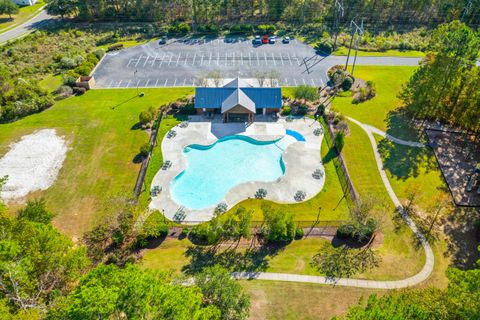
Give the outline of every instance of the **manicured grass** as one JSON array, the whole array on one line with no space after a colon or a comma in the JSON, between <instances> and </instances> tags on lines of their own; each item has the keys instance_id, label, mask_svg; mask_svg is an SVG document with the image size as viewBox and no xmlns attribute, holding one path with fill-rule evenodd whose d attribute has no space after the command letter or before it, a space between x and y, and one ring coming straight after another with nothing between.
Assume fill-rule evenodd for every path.
<instances>
[{"instance_id":1,"label":"manicured grass","mask_svg":"<svg viewBox=\"0 0 480 320\"><path fill-rule=\"evenodd\" d=\"M251 295L251 304L250 319L289 320L300 319L307 320L330 319L334 316L344 314L349 306L357 304L361 296L366 298L372 293L384 294L388 291L343 287L338 287L314 284L267 281L256 281L241 281L242 286Z\"/></svg>"},{"instance_id":2,"label":"manicured grass","mask_svg":"<svg viewBox=\"0 0 480 320\"><path fill-rule=\"evenodd\" d=\"M54 222L60 230L72 236L78 237L110 210L108 199L119 194L131 196L140 165L134 161L141 145L148 141L148 134L136 128L139 113L151 106L158 106L192 93L192 88L179 88L175 89L144 89L145 96L141 98L136 96L135 89L107 90L92 90L82 96L74 97L61 101L48 110L25 118L13 123L0 125L0 156L7 152L9 144L17 141L23 136L43 128L55 128L58 134L65 137L69 150L62 169L54 185L46 191L36 193L30 196L45 196L49 209L58 214ZM19 206L11 205L11 211Z\"/></svg>"},{"instance_id":3,"label":"manicured grass","mask_svg":"<svg viewBox=\"0 0 480 320\"><path fill-rule=\"evenodd\" d=\"M145 250L141 265L146 268L162 270L169 270L177 273L181 272L183 266L187 265L189 261L185 254L187 248L193 244L186 238L181 240L168 238L161 243L161 245L154 249Z\"/></svg>"},{"instance_id":4,"label":"manicured grass","mask_svg":"<svg viewBox=\"0 0 480 320\"><path fill-rule=\"evenodd\" d=\"M420 51L410 50L396 50L374 51L361 51L359 50L357 56L372 56L374 57L379 56L392 57L424 57L425 53ZM348 47L340 47L332 54L342 56L348 55ZM355 52L352 48L351 56L355 56Z\"/></svg>"},{"instance_id":5,"label":"manicured grass","mask_svg":"<svg viewBox=\"0 0 480 320\"><path fill-rule=\"evenodd\" d=\"M350 176L357 191L361 197L372 196L377 199L385 201L387 208L387 216L381 217L381 230L384 235L384 240L378 251L382 258L380 266L360 276L382 280L386 280L403 278L417 273L423 266L425 256L422 248L415 248L415 239L413 233L399 217L387 193L377 168L372 147L367 135L360 127L349 121L350 132L350 136L347 137L343 153ZM398 267L400 264L402 268Z\"/></svg>"},{"instance_id":6,"label":"manicured grass","mask_svg":"<svg viewBox=\"0 0 480 320\"><path fill-rule=\"evenodd\" d=\"M59 75L54 75L53 74L46 76L44 79L39 82L40 87L45 90L49 92L52 92L59 88L63 83L62 77Z\"/></svg>"},{"instance_id":7,"label":"manicured grass","mask_svg":"<svg viewBox=\"0 0 480 320\"><path fill-rule=\"evenodd\" d=\"M397 96L401 89L402 84L406 82L413 73L416 67L368 66L357 66L355 70L355 77L363 79L367 81L370 80L375 82L377 93L376 97L368 101L358 104L352 104L353 97L336 97L332 104L335 109L343 114L351 117L363 123L372 125L384 131L389 130L389 113L399 107L401 103Z\"/></svg>"},{"instance_id":8,"label":"manicured grass","mask_svg":"<svg viewBox=\"0 0 480 320\"><path fill-rule=\"evenodd\" d=\"M100 46L98 48L106 50L111 46L121 44L123 44L123 48L127 48L136 46L144 44L156 40L155 38L137 38L139 39L134 39L121 41Z\"/></svg>"},{"instance_id":9,"label":"manicured grass","mask_svg":"<svg viewBox=\"0 0 480 320\"><path fill-rule=\"evenodd\" d=\"M14 27L23 23L32 18L37 14L38 14L37 10L41 8L46 3L42 0L39 0L35 5L29 6L24 6L20 7L18 15L13 15L11 20L9 15L0 15L0 33L6 32Z\"/></svg>"}]
</instances>

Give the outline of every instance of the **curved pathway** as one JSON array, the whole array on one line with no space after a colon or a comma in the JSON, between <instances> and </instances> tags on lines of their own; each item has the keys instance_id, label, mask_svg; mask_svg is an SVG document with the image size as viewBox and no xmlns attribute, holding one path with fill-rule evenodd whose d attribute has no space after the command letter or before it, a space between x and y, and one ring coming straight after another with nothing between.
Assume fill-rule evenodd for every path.
<instances>
[{"instance_id":1,"label":"curved pathway","mask_svg":"<svg viewBox=\"0 0 480 320\"><path fill-rule=\"evenodd\" d=\"M415 147L422 148L426 147L426 145L422 143L413 141L409 141L397 138L388 134L385 132L373 126L365 124L363 124L352 118L348 117L346 118L360 126L363 126L363 129L375 134L379 135L395 143L411 147Z\"/></svg>"},{"instance_id":2,"label":"curved pathway","mask_svg":"<svg viewBox=\"0 0 480 320\"><path fill-rule=\"evenodd\" d=\"M394 191L385 172L380 154L378 153L377 146L373 133L378 133L379 129L364 124L350 117L349 120L360 126L367 134L373 149L378 170L382 180L389 195L396 208L415 235L420 241L425 251L426 261L424 266L420 272L415 275L405 279L392 281L381 281L343 278L337 279L332 279L322 276L315 276L292 274L257 272L239 272L233 273L233 277L237 279L253 279L279 281L298 282L324 284L331 284L343 286L380 289L398 289L416 285L427 279L433 271L434 265L434 255L431 247L421 232L405 211Z\"/></svg>"},{"instance_id":3,"label":"curved pathway","mask_svg":"<svg viewBox=\"0 0 480 320\"><path fill-rule=\"evenodd\" d=\"M16 39L24 36L36 30L40 27L50 22L54 21L54 17L50 15L42 8L40 13L35 16L29 20L5 32L0 34L0 45L5 44L7 41Z\"/></svg>"}]
</instances>

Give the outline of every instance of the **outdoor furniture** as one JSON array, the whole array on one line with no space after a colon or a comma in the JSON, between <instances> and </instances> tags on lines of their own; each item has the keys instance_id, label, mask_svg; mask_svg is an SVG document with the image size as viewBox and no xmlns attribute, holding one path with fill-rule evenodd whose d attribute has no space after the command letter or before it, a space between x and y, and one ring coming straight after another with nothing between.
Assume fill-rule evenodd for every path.
<instances>
[{"instance_id":1,"label":"outdoor furniture","mask_svg":"<svg viewBox=\"0 0 480 320\"><path fill-rule=\"evenodd\" d=\"M162 187L158 186L154 186L151 190L151 196L154 197L158 195L162 190Z\"/></svg>"},{"instance_id":2,"label":"outdoor furniture","mask_svg":"<svg viewBox=\"0 0 480 320\"><path fill-rule=\"evenodd\" d=\"M314 178L318 180L322 178L324 176L324 172L320 169L316 169L312 175L313 177Z\"/></svg>"},{"instance_id":3,"label":"outdoor furniture","mask_svg":"<svg viewBox=\"0 0 480 320\"><path fill-rule=\"evenodd\" d=\"M181 222L186 218L186 214L183 206L181 207L179 207L179 208L175 214L174 213L173 220L176 222Z\"/></svg>"},{"instance_id":4,"label":"outdoor furniture","mask_svg":"<svg viewBox=\"0 0 480 320\"><path fill-rule=\"evenodd\" d=\"M294 198L297 202L303 201L306 197L306 193L304 191L300 190L298 190L295 195Z\"/></svg>"},{"instance_id":5,"label":"outdoor furniture","mask_svg":"<svg viewBox=\"0 0 480 320\"><path fill-rule=\"evenodd\" d=\"M170 139L175 137L176 135L176 131L174 130L170 130L167 134L167 138L168 138Z\"/></svg>"},{"instance_id":6,"label":"outdoor furniture","mask_svg":"<svg viewBox=\"0 0 480 320\"><path fill-rule=\"evenodd\" d=\"M162 170L166 170L170 168L172 165L171 161L169 160L168 160L164 162L162 166Z\"/></svg>"},{"instance_id":7,"label":"outdoor furniture","mask_svg":"<svg viewBox=\"0 0 480 320\"><path fill-rule=\"evenodd\" d=\"M313 132L315 136L319 136L319 135L323 134L323 129L321 128L316 128Z\"/></svg>"},{"instance_id":8,"label":"outdoor furniture","mask_svg":"<svg viewBox=\"0 0 480 320\"><path fill-rule=\"evenodd\" d=\"M180 123L179 127L182 128L187 128L189 124L189 121L184 121Z\"/></svg>"}]
</instances>

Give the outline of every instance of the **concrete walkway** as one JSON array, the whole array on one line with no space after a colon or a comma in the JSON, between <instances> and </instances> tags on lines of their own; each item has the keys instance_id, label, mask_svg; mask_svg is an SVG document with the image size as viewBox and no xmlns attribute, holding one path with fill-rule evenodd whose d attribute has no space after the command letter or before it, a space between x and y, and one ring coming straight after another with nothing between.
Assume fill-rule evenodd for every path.
<instances>
[{"instance_id":1,"label":"concrete walkway","mask_svg":"<svg viewBox=\"0 0 480 320\"><path fill-rule=\"evenodd\" d=\"M409 141L397 138L388 134L385 132L377 128L370 125L364 124L362 124L366 130L370 131L371 133L379 135L395 143L411 147L415 147L422 148L426 147L426 145L422 143L413 141ZM360 125L360 123L354 119L347 117L349 120L359 125Z\"/></svg>"},{"instance_id":2,"label":"concrete walkway","mask_svg":"<svg viewBox=\"0 0 480 320\"><path fill-rule=\"evenodd\" d=\"M405 211L401 203L393 190L385 172L380 154L378 153L377 146L373 133L377 133L379 130L368 125L363 124L353 118L348 119L358 125L367 133L373 149L379 173L387 191L392 201L407 224L411 228L415 235L420 241L424 249L426 257L426 261L424 266L420 272L413 276L405 279L392 281L378 281L346 278L332 279L322 276L316 276L292 274L256 272L238 272L232 274L235 279L253 279L277 281L298 282L322 284L331 284L343 286L378 289L397 289L404 288L416 285L427 279L433 271L434 265L434 256L430 245L418 228Z\"/></svg>"}]
</instances>

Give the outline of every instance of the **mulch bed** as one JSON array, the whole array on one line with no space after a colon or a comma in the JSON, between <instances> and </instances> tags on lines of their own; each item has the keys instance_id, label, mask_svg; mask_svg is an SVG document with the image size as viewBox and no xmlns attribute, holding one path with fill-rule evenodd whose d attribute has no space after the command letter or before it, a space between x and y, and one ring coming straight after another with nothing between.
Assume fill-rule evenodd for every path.
<instances>
[{"instance_id":1,"label":"mulch bed","mask_svg":"<svg viewBox=\"0 0 480 320\"><path fill-rule=\"evenodd\" d=\"M434 151L437 161L453 197L455 203L459 206L480 207L480 194L477 193L478 185L469 193L466 189L469 178L474 171L476 164L480 162L480 142L474 142L474 136L460 132L444 131L428 129L426 131L430 144Z\"/></svg>"}]
</instances>

